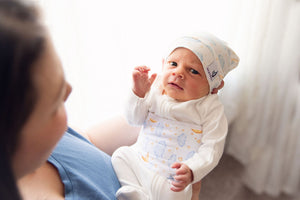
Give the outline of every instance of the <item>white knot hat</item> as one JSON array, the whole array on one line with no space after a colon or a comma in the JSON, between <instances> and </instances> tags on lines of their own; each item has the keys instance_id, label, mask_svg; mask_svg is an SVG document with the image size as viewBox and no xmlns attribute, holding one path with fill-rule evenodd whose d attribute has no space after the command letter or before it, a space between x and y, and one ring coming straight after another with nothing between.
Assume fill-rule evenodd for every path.
<instances>
[{"instance_id":1,"label":"white knot hat","mask_svg":"<svg viewBox=\"0 0 300 200\"><path fill-rule=\"evenodd\" d=\"M239 58L236 54L226 43L215 36L211 34L202 32L200 33L195 33L188 35L180 37L173 42L171 44L167 50L167 57L177 48L181 47L186 48L190 50L198 57L202 64L210 87L210 92L215 88L217 88L221 83L221 82L228 72L238 66Z\"/></svg>"}]
</instances>

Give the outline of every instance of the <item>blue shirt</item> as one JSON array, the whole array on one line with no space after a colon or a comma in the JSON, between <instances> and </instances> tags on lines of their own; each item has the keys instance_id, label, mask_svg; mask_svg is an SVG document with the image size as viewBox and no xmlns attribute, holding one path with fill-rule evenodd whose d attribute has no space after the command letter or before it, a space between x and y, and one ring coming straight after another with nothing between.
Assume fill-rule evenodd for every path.
<instances>
[{"instance_id":1,"label":"blue shirt","mask_svg":"<svg viewBox=\"0 0 300 200\"><path fill-rule=\"evenodd\" d=\"M100 150L82 136L70 128L68 129L48 159L48 161L56 167L59 173L65 189L65 200L111 200L115 199L115 192L119 189L120 185L112 166L110 156Z\"/></svg>"}]
</instances>

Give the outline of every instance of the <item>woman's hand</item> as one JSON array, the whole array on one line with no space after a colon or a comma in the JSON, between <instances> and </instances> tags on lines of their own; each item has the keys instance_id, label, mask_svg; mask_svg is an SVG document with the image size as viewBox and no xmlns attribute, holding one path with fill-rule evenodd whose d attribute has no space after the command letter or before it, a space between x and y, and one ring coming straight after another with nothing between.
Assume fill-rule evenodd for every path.
<instances>
[{"instance_id":1,"label":"woman's hand","mask_svg":"<svg viewBox=\"0 0 300 200\"><path fill-rule=\"evenodd\" d=\"M171 167L174 168L176 168L176 174L174 177L175 181L172 181L173 188L172 186L171 189L171 190L175 192L179 192L185 189L185 187L189 185L193 180L193 174L189 167L185 164L181 163L174 162Z\"/></svg>"},{"instance_id":2,"label":"woman's hand","mask_svg":"<svg viewBox=\"0 0 300 200\"><path fill-rule=\"evenodd\" d=\"M150 70L151 69L145 66L137 66L139 67L135 67L132 75L133 79L133 89L132 89L135 94L136 95L141 98L144 98L147 92L150 90L151 86L155 79L157 75L155 73L150 76L150 79L148 73Z\"/></svg>"}]
</instances>

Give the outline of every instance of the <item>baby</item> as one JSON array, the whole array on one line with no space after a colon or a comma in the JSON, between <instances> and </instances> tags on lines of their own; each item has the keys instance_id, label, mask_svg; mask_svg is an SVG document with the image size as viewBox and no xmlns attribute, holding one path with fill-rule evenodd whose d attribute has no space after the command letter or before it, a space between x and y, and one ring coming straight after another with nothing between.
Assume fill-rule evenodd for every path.
<instances>
[{"instance_id":1,"label":"baby","mask_svg":"<svg viewBox=\"0 0 300 200\"><path fill-rule=\"evenodd\" d=\"M192 200L192 185L198 182L212 170L218 163L223 153L224 145L228 127L223 106L216 94L211 94L214 88L218 88L226 74L238 65L239 58L225 43L211 34L199 33L178 38L171 45L167 51L167 56L163 61L162 73L156 78L157 74L147 75L150 69L144 66L136 67L133 73L133 88L127 105L126 116L129 123L133 125L143 125L136 143L132 146L119 148L112 156L112 163L121 185L116 195L119 200L125 199L182 200Z\"/></svg>"}]
</instances>

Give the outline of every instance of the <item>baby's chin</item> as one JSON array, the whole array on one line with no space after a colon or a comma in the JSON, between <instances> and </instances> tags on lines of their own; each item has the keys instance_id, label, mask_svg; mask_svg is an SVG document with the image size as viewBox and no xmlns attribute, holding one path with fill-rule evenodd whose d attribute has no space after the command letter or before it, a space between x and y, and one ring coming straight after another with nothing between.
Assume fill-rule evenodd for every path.
<instances>
[{"instance_id":1,"label":"baby's chin","mask_svg":"<svg viewBox=\"0 0 300 200\"><path fill-rule=\"evenodd\" d=\"M162 94L167 96L179 102L185 102L187 101L199 99L207 95L197 96L192 96L194 97L188 96L185 92L184 94L184 89L178 89L170 87L165 87L163 88L162 86Z\"/></svg>"},{"instance_id":2,"label":"baby's chin","mask_svg":"<svg viewBox=\"0 0 300 200\"><path fill-rule=\"evenodd\" d=\"M165 91L167 90L163 90L163 93L161 94L166 95L171 98L179 102L184 102L194 100L200 99L201 98L207 96L207 95L196 96L192 97L186 97L185 95L185 98L182 94L178 94L178 92L171 91L167 92Z\"/></svg>"},{"instance_id":3,"label":"baby's chin","mask_svg":"<svg viewBox=\"0 0 300 200\"><path fill-rule=\"evenodd\" d=\"M164 89L163 95L166 95L171 98L179 102L184 102L189 100L186 100L181 97L183 96L175 93L178 93L173 91L171 92L169 92L167 93Z\"/></svg>"}]
</instances>

